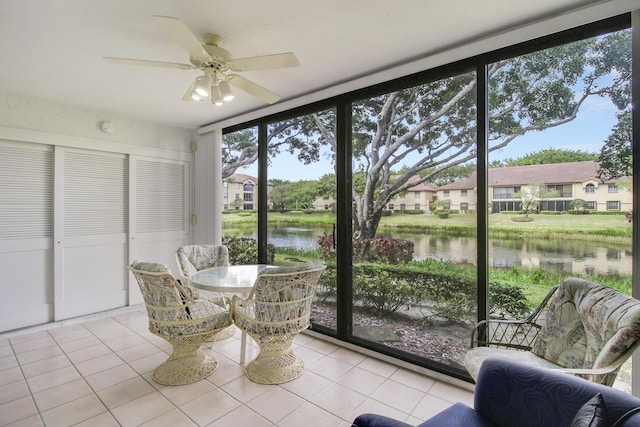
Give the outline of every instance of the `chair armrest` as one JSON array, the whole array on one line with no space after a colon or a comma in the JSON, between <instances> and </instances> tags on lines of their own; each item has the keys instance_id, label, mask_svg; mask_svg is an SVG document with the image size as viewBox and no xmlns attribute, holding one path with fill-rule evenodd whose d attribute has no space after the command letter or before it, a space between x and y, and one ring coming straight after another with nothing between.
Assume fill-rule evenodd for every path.
<instances>
[{"instance_id":1,"label":"chair armrest","mask_svg":"<svg viewBox=\"0 0 640 427\"><path fill-rule=\"evenodd\" d=\"M471 348L483 346L501 347L527 351L531 350L540 330L541 325L527 320L516 320L512 321L506 320L497 320L491 319L478 322L474 328L471 335ZM483 330L486 331L486 339L481 339Z\"/></svg>"},{"instance_id":2,"label":"chair armrest","mask_svg":"<svg viewBox=\"0 0 640 427\"><path fill-rule=\"evenodd\" d=\"M473 329L471 337L471 348L481 346L502 347L530 351L537 337L542 326L539 320L546 311L549 304L558 287L554 286L548 293L535 310L531 313L525 319L513 320L489 319L478 322ZM483 336L486 332L486 338Z\"/></svg>"}]
</instances>

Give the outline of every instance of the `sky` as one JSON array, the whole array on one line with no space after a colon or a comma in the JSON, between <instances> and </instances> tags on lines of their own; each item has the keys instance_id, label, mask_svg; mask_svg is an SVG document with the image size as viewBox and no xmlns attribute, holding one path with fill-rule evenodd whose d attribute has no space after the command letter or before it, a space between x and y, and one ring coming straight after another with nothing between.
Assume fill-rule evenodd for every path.
<instances>
[{"instance_id":1,"label":"sky","mask_svg":"<svg viewBox=\"0 0 640 427\"><path fill-rule=\"evenodd\" d=\"M616 109L608 99L591 97L584 104L578 114L576 119L566 124L540 132L532 132L517 139L501 150L490 153L489 161L516 158L548 148L585 151L586 152L598 153L616 122ZM282 153L273 160L268 170L268 179L279 179L291 181L306 180L314 180L327 173L333 173L333 167L329 161L324 159L315 164L307 165L300 164L295 156L286 153ZM236 171L240 173L257 176L257 165ZM330 154L329 148L325 146L325 154Z\"/></svg>"}]
</instances>

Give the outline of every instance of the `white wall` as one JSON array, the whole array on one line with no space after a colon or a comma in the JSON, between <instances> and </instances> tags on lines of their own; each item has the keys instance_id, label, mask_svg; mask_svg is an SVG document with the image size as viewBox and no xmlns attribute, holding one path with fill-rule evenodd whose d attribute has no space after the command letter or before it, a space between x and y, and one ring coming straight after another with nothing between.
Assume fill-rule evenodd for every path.
<instances>
[{"instance_id":1,"label":"white wall","mask_svg":"<svg viewBox=\"0 0 640 427\"><path fill-rule=\"evenodd\" d=\"M132 119L103 111L95 111L53 103L46 100L0 93L0 127L42 132L46 133L50 143L65 141L61 137L72 137L87 138L83 142L84 148L105 147L118 151L131 149L137 152L139 147L190 153L190 144L194 137L194 130L174 127ZM114 129L110 136L101 130L102 121L112 122ZM109 143L105 146L100 142ZM70 144L74 139L68 139Z\"/></svg>"}]
</instances>

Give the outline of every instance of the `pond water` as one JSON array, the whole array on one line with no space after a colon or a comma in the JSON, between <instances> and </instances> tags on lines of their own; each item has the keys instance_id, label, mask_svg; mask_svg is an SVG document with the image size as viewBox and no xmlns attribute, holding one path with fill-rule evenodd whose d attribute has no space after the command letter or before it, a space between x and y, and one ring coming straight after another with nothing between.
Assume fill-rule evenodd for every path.
<instances>
[{"instance_id":1,"label":"pond water","mask_svg":"<svg viewBox=\"0 0 640 427\"><path fill-rule=\"evenodd\" d=\"M522 240L504 239L489 239L489 259L490 267L500 268L519 267L531 269L540 268L557 269L570 274L590 274L594 273L631 275L632 265L631 248L618 244L579 240L555 239L526 239ZM477 257L476 239L472 237L465 237L409 233L387 233L381 232L378 236L400 238L414 241L414 258L418 260L429 258L444 260L458 263L475 265ZM317 238L324 233L331 233L331 229L307 227L270 227L268 231L268 242L278 247L291 247L301 249L318 249ZM238 231L240 236L258 238L255 230Z\"/></svg>"}]
</instances>

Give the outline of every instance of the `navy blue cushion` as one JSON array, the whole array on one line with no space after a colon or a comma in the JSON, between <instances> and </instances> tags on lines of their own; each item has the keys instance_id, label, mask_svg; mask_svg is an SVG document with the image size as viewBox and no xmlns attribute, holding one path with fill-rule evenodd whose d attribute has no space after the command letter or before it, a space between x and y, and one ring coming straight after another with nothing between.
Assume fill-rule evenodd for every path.
<instances>
[{"instance_id":1,"label":"navy blue cushion","mask_svg":"<svg viewBox=\"0 0 640 427\"><path fill-rule=\"evenodd\" d=\"M488 427L493 427L497 426L463 403L457 403L419 425L418 427L467 427L471 426Z\"/></svg>"},{"instance_id":2,"label":"navy blue cushion","mask_svg":"<svg viewBox=\"0 0 640 427\"><path fill-rule=\"evenodd\" d=\"M637 407L630 410L613 423L613 427L640 427L640 407Z\"/></svg>"},{"instance_id":3,"label":"navy blue cushion","mask_svg":"<svg viewBox=\"0 0 640 427\"><path fill-rule=\"evenodd\" d=\"M358 416L352 423L352 427L412 427L412 426L403 422L389 418L384 416L366 413Z\"/></svg>"},{"instance_id":4,"label":"navy blue cushion","mask_svg":"<svg viewBox=\"0 0 640 427\"><path fill-rule=\"evenodd\" d=\"M581 407L576 414L573 419L570 427L609 427L610 423L608 417L605 401L601 393L598 393Z\"/></svg>"}]
</instances>

